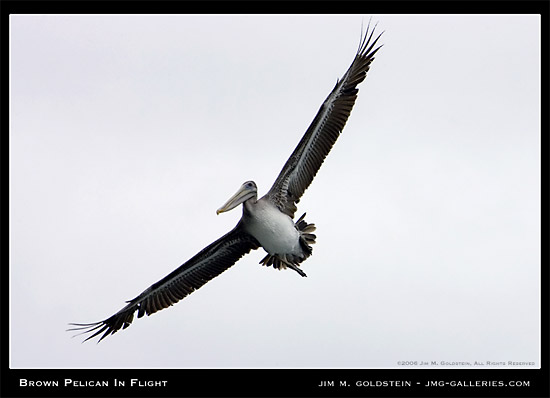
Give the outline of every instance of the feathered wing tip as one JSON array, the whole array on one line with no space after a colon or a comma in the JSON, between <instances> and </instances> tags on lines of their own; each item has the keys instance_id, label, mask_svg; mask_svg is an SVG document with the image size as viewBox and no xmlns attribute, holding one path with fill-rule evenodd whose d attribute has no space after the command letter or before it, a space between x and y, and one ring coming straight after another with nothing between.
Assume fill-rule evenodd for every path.
<instances>
[{"instance_id":1,"label":"feathered wing tip","mask_svg":"<svg viewBox=\"0 0 550 398\"><path fill-rule=\"evenodd\" d=\"M307 276L299 267L300 263L309 257L312 253L312 249L310 245L315 243L316 235L311 233L316 230L315 224L309 224L304 220L306 213L305 213L296 221L295 226L300 234L300 244L303 250L303 256L299 256L291 254L267 254L259 263L266 266L273 266L274 268L279 270L289 268L295 271L303 277Z\"/></svg>"},{"instance_id":2,"label":"feathered wing tip","mask_svg":"<svg viewBox=\"0 0 550 398\"><path fill-rule=\"evenodd\" d=\"M364 36L363 33L363 21L361 27L361 35L358 49L356 54L362 54L367 57L372 58L377 51L383 46L383 44L379 46L373 51L372 50L384 32L382 31L371 44L371 41L373 36L376 29L378 25L378 22L376 22L371 31L370 27L372 18L371 16L368 23ZM370 35L368 34L370 30ZM367 50L367 45L369 47Z\"/></svg>"},{"instance_id":3,"label":"feathered wing tip","mask_svg":"<svg viewBox=\"0 0 550 398\"><path fill-rule=\"evenodd\" d=\"M85 324L73 323L69 323L69 325L74 327L65 330L69 332L73 331L80 332L72 336L73 338L84 334L89 333L96 331L81 342L83 343L97 336L106 330L107 326L104 324L104 320L100 322ZM96 342L98 343L108 335L109 335L108 331ZM97 331L95 330L100 329Z\"/></svg>"},{"instance_id":4,"label":"feathered wing tip","mask_svg":"<svg viewBox=\"0 0 550 398\"><path fill-rule=\"evenodd\" d=\"M92 334L82 341L87 341L103 333L103 335L98 339L97 343L101 342L106 337L115 333L121 329L126 329L133 322L135 308L127 308L131 305L124 308L116 314L105 320L93 323L69 323L69 326L75 326L66 330L67 331L71 331L80 332L71 337L79 336L83 334L91 333Z\"/></svg>"}]
</instances>

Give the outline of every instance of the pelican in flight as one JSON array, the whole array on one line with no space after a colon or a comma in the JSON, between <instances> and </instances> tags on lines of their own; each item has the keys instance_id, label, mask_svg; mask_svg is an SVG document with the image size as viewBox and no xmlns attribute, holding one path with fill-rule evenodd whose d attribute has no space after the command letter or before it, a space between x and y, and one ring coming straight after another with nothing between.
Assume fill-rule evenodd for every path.
<instances>
[{"instance_id":1,"label":"pelican in flight","mask_svg":"<svg viewBox=\"0 0 550 398\"><path fill-rule=\"evenodd\" d=\"M293 219L297 209L296 205L310 184L344 127L356 100L358 92L357 86L364 80L376 53L382 46L374 47L382 34L373 39L375 27L370 31L368 25L365 35L361 38L358 50L350 66L322 104L314 119L281 171L273 185L266 195L258 199L257 186L253 181L246 181L230 199L217 210L217 214L229 211L242 204L242 216L235 228L202 250L188 261L132 299L119 311L108 318L98 322L85 324L73 323L70 331L79 331L92 334L85 341L101 334L98 342L131 324L136 312L138 318L153 314L178 302L232 266L243 256L251 251L261 247L268 253L259 263L279 269L290 268L302 276L307 276L300 268L300 264L312 254L311 244L315 243L314 224L309 224L304 220L305 212L295 223Z\"/></svg>"}]
</instances>

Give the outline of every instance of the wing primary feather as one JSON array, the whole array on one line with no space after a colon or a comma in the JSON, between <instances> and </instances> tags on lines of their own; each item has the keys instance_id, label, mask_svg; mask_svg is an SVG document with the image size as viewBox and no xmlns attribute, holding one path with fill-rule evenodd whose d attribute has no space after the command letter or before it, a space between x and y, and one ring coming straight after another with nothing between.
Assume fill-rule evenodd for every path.
<instances>
[{"instance_id":1,"label":"wing primary feather","mask_svg":"<svg viewBox=\"0 0 550 398\"><path fill-rule=\"evenodd\" d=\"M110 317L101 321L93 323L71 323L68 331L74 331L81 332L75 335L90 334L84 341L100 336L98 343L108 336L128 327L132 323L136 310L140 319L144 315L149 315L171 306L187 296L232 266L240 258L251 251L259 247L259 243L250 235L244 231L239 223L234 229L205 248L192 258L168 275L152 285L135 298L127 302L126 306Z\"/></svg>"}]
</instances>

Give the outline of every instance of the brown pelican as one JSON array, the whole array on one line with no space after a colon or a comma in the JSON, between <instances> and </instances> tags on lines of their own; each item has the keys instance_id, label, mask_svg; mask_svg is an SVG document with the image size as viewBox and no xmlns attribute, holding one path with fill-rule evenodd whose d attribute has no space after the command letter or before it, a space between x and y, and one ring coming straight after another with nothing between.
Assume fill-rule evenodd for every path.
<instances>
[{"instance_id":1,"label":"brown pelican","mask_svg":"<svg viewBox=\"0 0 550 398\"><path fill-rule=\"evenodd\" d=\"M372 41L375 28L370 31L368 26L365 35L361 37L358 50L349 68L335 86L323 103L314 119L281 171L275 182L267 194L258 200L257 187L253 181L247 181L239 189L216 213L220 214L243 204L242 217L234 229L205 248L171 273L145 290L114 315L100 322L85 324L73 324L71 329L93 334L83 341L102 334L98 342L131 324L136 310L138 318L153 314L178 302L232 266L240 258L251 251L262 247L268 253L259 263L279 269L290 268L302 276L307 276L298 266L312 254L311 244L315 243L314 224L308 224L304 219L305 213L295 223L293 220L299 200L312 181L345 125L353 107L358 93L357 85L364 80L376 53L381 46L374 48L381 34Z\"/></svg>"}]
</instances>

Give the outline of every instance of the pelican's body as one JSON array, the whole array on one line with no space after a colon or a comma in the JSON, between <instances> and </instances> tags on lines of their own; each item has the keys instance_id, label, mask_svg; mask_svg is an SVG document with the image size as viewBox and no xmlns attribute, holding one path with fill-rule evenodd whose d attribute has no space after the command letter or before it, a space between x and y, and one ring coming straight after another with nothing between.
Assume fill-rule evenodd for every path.
<instances>
[{"instance_id":1,"label":"pelican's body","mask_svg":"<svg viewBox=\"0 0 550 398\"><path fill-rule=\"evenodd\" d=\"M253 181L247 181L240 188L216 213L220 214L243 204L243 214L235 228L202 250L167 276L152 285L112 316L102 321L89 324L72 324L78 327L69 330L81 330L85 332L94 332L87 340L101 334L99 341L131 324L135 313L139 317L152 314L174 304L229 268L240 258L251 251L261 247L268 253L259 263L279 269L291 268L302 276L307 276L299 267L312 253L311 244L315 243L314 224L309 224L304 220L305 212L297 221L293 220L297 209L296 205L311 182L342 131L354 105L358 92L357 85L363 81L378 49L374 47L380 35L372 42L374 30L365 32L356 55L351 65L323 103L313 121L286 163L270 190L258 201L257 186Z\"/></svg>"},{"instance_id":2,"label":"pelican's body","mask_svg":"<svg viewBox=\"0 0 550 398\"><path fill-rule=\"evenodd\" d=\"M257 239L265 251L272 255L279 254L285 254L302 255L302 250L299 243L300 234L293 220L287 215L283 213L270 202L267 200L260 200L254 203L250 200L244 203L243 210L243 216L246 220L244 230Z\"/></svg>"}]
</instances>

